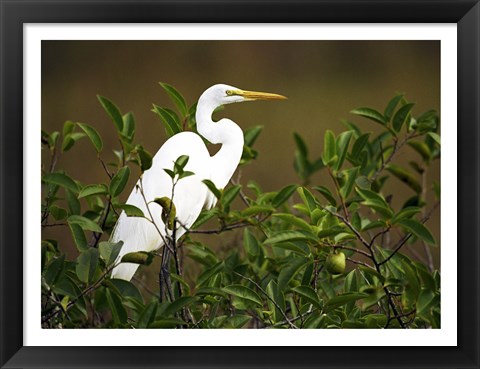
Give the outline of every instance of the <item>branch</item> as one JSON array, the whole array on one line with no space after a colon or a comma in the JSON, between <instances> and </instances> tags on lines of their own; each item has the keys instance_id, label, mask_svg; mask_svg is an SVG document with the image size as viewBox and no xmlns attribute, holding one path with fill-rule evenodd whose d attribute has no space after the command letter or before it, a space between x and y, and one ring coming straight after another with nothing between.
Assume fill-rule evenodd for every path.
<instances>
[{"instance_id":1,"label":"branch","mask_svg":"<svg viewBox=\"0 0 480 369\"><path fill-rule=\"evenodd\" d=\"M335 216L343 222L355 235L362 244L370 250L371 248L370 244L363 237L353 226L350 222L348 222L350 221L340 214L332 211L324 207L323 209L327 211L331 214Z\"/></svg>"},{"instance_id":2,"label":"branch","mask_svg":"<svg viewBox=\"0 0 480 369\"><path fill-rule=\"evenodd\" d=\"M295 329L299 328L293 324L286 314L277 303L275 300L270 297L266 291L264 291L262 287L257 283L251 279L242 275L241 274L234 271L233 272L233 273L246 280L253 284L270 300L281 313L290 327L294 329Z\"/></svg>"},{"instance_id":3,"label":"branch","mask_svg":"<svg viewBox=\"0 0 480 369\"><path fill-rule=\"evenodd\" d=\"M362 250L355 248L342 245L330 245L322 243L323 246L336 248L348 250L365 256L370 258L371 256L370 254Z\"/></svg>"},{"instance_id":4,"label":"branch","mask_svg":"<svg viewBox=\"0 0 480 369\"><path fill-rule=\"evenodd\" d=\"M409 233L402 237L394 248L391 255L390 255L385 259L377 264L382 265L389 261L405 244L411 237L413 233ZM427 222L430 219L431 215L435 209L439 206L440 202L437 202L430 210L425 217L421 219L421 223L423 224Z\"/></svg>"},{"instance_id":5,"label":"branch","mask_svg":"<svg viewBox=\"0 0 480 369\"><path fill-rule=\"evenodd\" d=\"M395 136L393 139L394 145L393 144L393 149L391 153L385 161L383 159L383 154L381 157L382 163L380 167L370 179L371 182L373 182L377 179L379 175L392 160L395 155L399 150L402 147L411 139L416 137L420 135L412 131L412 133L408 134L406 134L403 140L399 143L398 144L398 140Z\"/></svg>"},{"instance_id":6,"label":"branch","mask_svg":"<svg viewBox=\"0 0 480 369\"><path fill-rule=\"evenodd\" d=\"M241 222L239 223L235 223L230 225L226 225L221 227L217 229L201 230L190 230L186 228L182 225L182 226L188 233L197 234L219 234L223 232L223 231L227 231L239 228L246 227L252 225L249 223Z\"/></svg>"},{"instance_id":7,"label":"branch","mask_svg":"<svg viewBox=\"0 0 480 369\"><path fill-rule=\"evenodd\" d=\"M53 317L59 313L63 311L66 313L77 301L87 294L97 289L101 284L106 277L119 263L114 264L105 270L105 271L96 282L84 290L75 298L68 303L64 310L61 306L61 310L57 310L52 312L46 316L42 317L42 324L47 322Z\"/></svg>"},{"instance_id":8,"label":"branch","mask_svg":"<svg viewBox=\"0 0 480 369\"><path fill-rule=\"evenodd\" d=\"M347 260L355 264L361 265L371 269L374 269L374 267L364 262L360 261L347 257L346 260Z\"/></svg>"}]
</instances>

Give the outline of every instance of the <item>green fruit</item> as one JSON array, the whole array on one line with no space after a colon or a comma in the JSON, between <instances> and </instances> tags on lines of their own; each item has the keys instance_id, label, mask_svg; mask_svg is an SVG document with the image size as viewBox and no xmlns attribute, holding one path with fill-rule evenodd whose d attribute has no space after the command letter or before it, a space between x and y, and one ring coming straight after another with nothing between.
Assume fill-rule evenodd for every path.
<instances>
[{"instance_id":1,"label":"green fruit","mask_svg":"<svg viewBox=\"0 0 480 369\"><path fill-rule=\"evenodd\" d=\"M331 274L335 275L337 274L341 274L345 271L346 265L346 259L345 255L341 252L338 253L330 254L327 258L325 263L325 267L327 271Z\"/></svg>"}]
</instances>

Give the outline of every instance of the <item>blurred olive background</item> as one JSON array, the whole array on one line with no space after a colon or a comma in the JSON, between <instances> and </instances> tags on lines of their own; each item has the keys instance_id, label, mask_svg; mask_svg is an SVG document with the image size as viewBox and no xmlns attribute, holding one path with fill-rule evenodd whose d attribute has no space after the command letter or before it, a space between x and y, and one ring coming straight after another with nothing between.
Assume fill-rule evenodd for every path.
<instances>
[{"instance_id":1,"label":"blurred olive background","mask_svg":"<svg viewBox=\"0 0 480 369\"><path fill-rule=\"evenodd\" d=\"M241 181L244 185L250 180L257 181L265 191L278 190L289 183L301 183L293 168L295 146L292 135L296 131L306 140L312 158L317 158L322 154L324 130L331 129L337 133L345 129L340 119L348 119L359 125L363 131L376 131L375 123L349 114L351 109L366 106L382 111L389 100L397 92L405 93L408 100L416 103L413 113L418 115L429 109L440 110L440 42L434 41L42 41L42 129L61 131L66 120L88 123L98 130L104 141L103 159L108 162L115 160L111 150L119 148L114 126L97 100L96 95L100 94L112 100L124 114L132 110L136 118L136 140L154 155L166 138L164 128L151 109L153 103L174 108L158 82L166 82L176 87L185 97L189 105L195 102L205 89L216 83L225 83L244 89L280 93L289 97L286 101L267 101L228 105L220 114L234 120L244 129L256 125L265 125L264 129L254 147L260 152L256 161L241 170ZM87 184L108 180L89 141L85 139L80 141L57 162L57 169L63 169L71 176ZM393 194L393 205L398 207L414 192L393 177L388 183L388 192ZM398 155L396 161L402 163L418 159L417 154L407 148ZM439 210L427 224L439 242ZM44 236L69 237L68 230L56 228L46 229ZM313 177L313 184L332 185L330 179L321 172ZM433 180L439 181L439 163L435 162L429 176L429 184ZM67 251L69 258L77 257L73 244ZM133 187L138 172L130 176L129 188ZM42 153L44 164L48 159L48 153ZM438 250L434 255L438 268L439 256ZM217 243L227 242L217 235Z\"/></svg>"}]
</instances>

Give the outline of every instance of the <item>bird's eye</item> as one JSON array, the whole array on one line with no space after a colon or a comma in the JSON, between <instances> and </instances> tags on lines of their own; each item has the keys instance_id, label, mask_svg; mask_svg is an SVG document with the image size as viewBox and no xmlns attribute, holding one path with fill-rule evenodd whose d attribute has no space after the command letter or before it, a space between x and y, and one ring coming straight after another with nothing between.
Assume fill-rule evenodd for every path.
<instances>
[{"instance_id":1,"label":"bird's eye","mask_svg":"<svg viewBox=\"0 0 480 369\"><path fill-rule=\"evenodd\" d=\"M233 91L231 90L227 90L226 93L226 95L230 96L233 95Z\"/></svg>"}]
</instances>

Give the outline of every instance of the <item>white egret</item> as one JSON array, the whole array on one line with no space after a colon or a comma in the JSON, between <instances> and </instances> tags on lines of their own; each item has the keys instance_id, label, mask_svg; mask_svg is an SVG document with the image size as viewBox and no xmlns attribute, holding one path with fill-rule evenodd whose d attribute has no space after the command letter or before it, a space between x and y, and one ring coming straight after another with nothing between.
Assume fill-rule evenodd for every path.
<instances>
[{"instance_id":1,"label":"white egret","mask_svg":"<svg viewBox=\"0 0 480 369\"><path fill-rule=\"evenodd\" d=\"M176 210L175 217L178 221L175 232L176 239L182 236L195 221L203 208L209 209L215 206L216 198L202 181L207 179L213 182L218 189L225 188L238 165L243 151L244 140L241 128L231 120L224 118L215 123L212 119L213 110L222 105L239 102L258 100L286 99L286 97L276 94L241 90L235 87L223 84L217 84L207 89L200 97L197 105L196 118L198 133L213 144L222 144L221 149L211 157L201 137L193 132L181 132L168 139L153 158L152 166L143 175L131 193L126 203L139 207L150 220L137 217L127 217L123 211L119 218L111 238L112 242L124 241L118 260L127 253L142 251L154 251L163 246L166 228L162 218L163 207L150 202L157 198L172 197L172 179L163 169L173 169L174 162L182 155L188 155L189 159L184 169L195 174L179 180L174 189L173 202ZM130 263L121 263L112 270L112 278L131 280L139 264ZM139 187L143 187L143 196Z\"/></svg>"}]
</instances>

